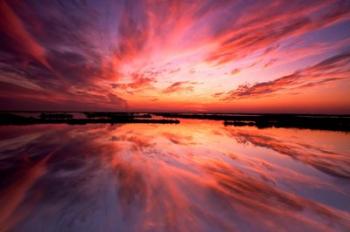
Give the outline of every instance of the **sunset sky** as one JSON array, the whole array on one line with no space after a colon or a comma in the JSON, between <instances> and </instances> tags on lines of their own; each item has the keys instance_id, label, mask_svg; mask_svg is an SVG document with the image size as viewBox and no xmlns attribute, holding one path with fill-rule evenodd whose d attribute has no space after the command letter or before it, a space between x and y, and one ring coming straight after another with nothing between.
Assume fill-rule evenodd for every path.
<instances>
[{"instance_id":1,"label":"sunset sky","mask_svg":"<svg viewBox=\"0 0 350 232\"><path fill-rule=\"evenodd\" d=\"M0 110L77 110L226 112L343 113L350 113L350 1L297 0L289 1L275 1L183 0L179 1L163 0L126 0L122 1L104 0L45 1L23 0L0 1Z\"/></svg>"}]
</instances>

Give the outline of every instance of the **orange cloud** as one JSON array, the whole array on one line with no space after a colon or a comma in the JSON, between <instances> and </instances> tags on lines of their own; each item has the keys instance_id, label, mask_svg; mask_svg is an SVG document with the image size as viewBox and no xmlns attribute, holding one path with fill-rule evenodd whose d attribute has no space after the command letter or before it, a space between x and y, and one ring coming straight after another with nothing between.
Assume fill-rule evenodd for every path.
<instances>
[{"instance_id":1,"label":"orange cloud","mask_svg":"<svg viewBox=\"0 0 350 232\"><path fill-rule=\"evenodd\" d=\"M176 82L172 84L163 90L163 93L168 93L181 92L185 91L186 92L192 92L194 89L194 85L197 84L196 82L182 81L178 82Z\"/></svg>"}]
</instances>

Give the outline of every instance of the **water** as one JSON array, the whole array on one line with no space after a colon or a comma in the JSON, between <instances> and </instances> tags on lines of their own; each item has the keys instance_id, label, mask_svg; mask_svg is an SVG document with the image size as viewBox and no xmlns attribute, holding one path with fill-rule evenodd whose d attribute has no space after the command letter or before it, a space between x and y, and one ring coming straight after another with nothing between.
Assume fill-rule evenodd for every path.
<instances>
[{"instance_id":1,"label":"water","mask_svg":"<svg viewBox=\"0 0 350 232\"><path fill-rule=\"evenodd\" d=\"M182 120L180 125L139 124L70 126L62 125L0 126L0 231L303 231L350 231L350 133L308 130L223 126L222 121Z\"/></svg>"}]
</instances>

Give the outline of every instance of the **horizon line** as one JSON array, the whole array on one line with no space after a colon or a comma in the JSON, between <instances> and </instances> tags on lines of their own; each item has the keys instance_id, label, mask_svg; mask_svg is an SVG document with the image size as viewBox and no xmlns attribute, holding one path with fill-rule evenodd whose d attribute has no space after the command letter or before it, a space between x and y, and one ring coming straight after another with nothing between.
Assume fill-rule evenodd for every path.
<instances>
[{"instance_id":1,"label":"horizon line","mask_svg":"<svg viewBox=\"0 0 350 232\"><path fill-rule=\"evenodd\" d=\"M213 112L207 111L208 112L190 111L124 111L96 110L0 110L0 113L14 112L21 113L36 113L47 112L49 113L54 112L77 113L93 112L114 113L147 113L151 114L160 113L186 114L225 114L248 115L299 115L322 116L349 116L350 118L350 113L340 113L342 114L336 113L299 113L295 112L293 113L271 112L263 112L265 113L259 112L219 112L211 111Z\"/></svg>"}]
</instances>

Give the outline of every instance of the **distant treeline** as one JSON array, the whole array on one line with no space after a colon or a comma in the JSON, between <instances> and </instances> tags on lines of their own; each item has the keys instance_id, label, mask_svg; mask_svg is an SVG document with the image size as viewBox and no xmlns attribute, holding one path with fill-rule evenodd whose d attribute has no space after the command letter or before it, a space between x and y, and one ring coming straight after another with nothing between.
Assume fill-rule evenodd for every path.
<instances>
[{"instance_id":1,"label":"distant treeline","mask_svg":"<svg viewBox=\"0 0 350 232\"><path fill-rule=\"evenodd\" d=\"M16 125L39 124L52 124L56 123L77 124L102 123L160 123L166 124L171 123L179 124L179 120L169 119L152 119L151 115L145 114L121 113L92 112L85 112L86 118L75 119L72 114L66 113L41 113L38 117L28 116L19 115L15 113L4 112L0 114L0 125Z\"/></svg>"},{"instance_id":2,"label":"distant treeline","mask_svg":"<svg viewBox=\"0 0 350 232\"><path fill-rule=\"evenodd\" d=\"M255 126L259 128L275 127L296 128L312 129L327 130L346 131L350 131L350 116L344 115L341 116L337 115L308 115L286 114L257 114L253 115L245 114L239 114L235 115L231 114L202 114L180 113L156 113L156 115L165 117L170 118L183 118L196 119L219 120L223 120L225 125L244 126Z\"/></svg>"},{"instance_id":3,"label":"distant treeline","mask_svg":"<svg viewBox=\"0 0 350 232\"><path fill-rule=\"evenodd\" d=\"M100 123L174 123L176 124L181 122L177 118L216 120L220 120L223 121L224 125L243 126L255 126L259 128L277 127L315 129L324 130L346 131L350 131L350 116L346 115L309 115L287 114L224 114L202 113L154 113L106 112L76 112L85 116L85 118L74 118L73 113L57 112L36 112L38 117L28 116L24 116L16 112L2 112L0 115L0 125L13 124L29 124L58 123L77 124ZM164 118L156 119L152 119L152 114L157 116L161 116Z\"/></svg>"}]
</instances>

